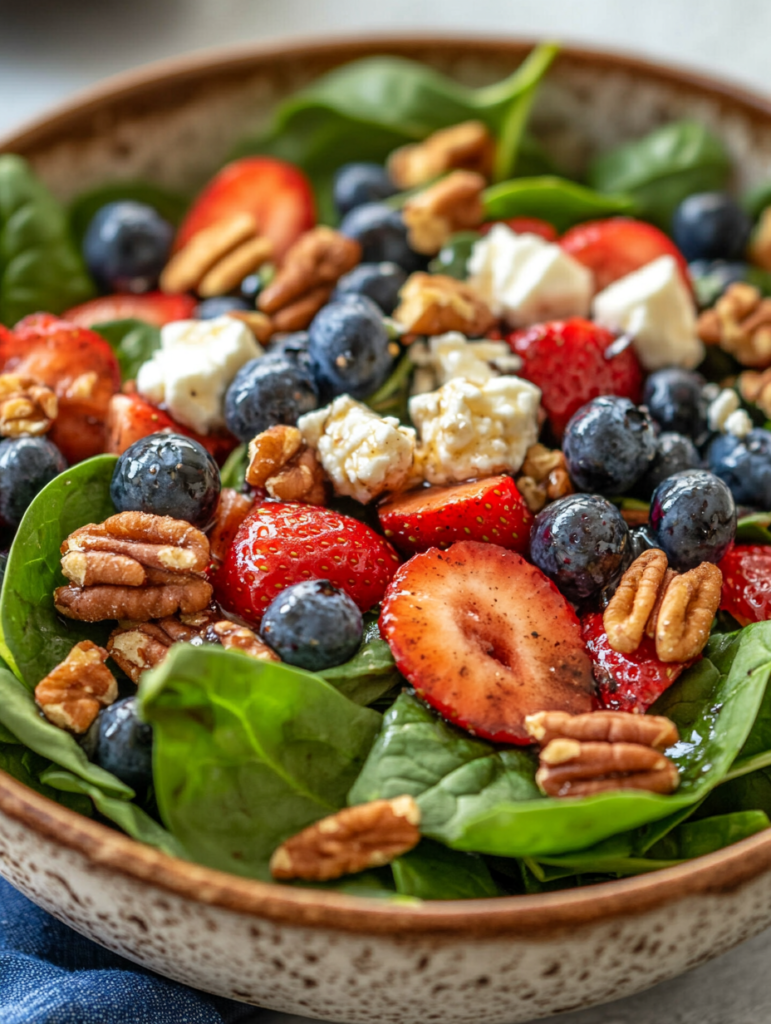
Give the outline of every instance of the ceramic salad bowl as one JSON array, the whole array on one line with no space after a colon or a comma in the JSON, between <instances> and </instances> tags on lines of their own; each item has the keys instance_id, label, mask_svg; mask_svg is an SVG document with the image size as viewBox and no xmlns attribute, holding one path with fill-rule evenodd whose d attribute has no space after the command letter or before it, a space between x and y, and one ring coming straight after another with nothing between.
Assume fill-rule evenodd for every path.
<instances>
[{"instance_id":1,"label":"ceramic salad bowl","mask_svg":"<svg viewBox=\"0 0 771 1024\"><path fill-rule=\"evenodd\" d=\"M515 1023L628 995L682 972L755 935L771 922L771 833L764 832L711 855L648 875L562 892L491 899L424 903L408 900L383 901L246 880L171 857L78 815L0 772L0 873L38 904L90 938L155 971L199 988L257 1005L335 1021ZM0 150L21 154L61 200L113 180L145 179L187 192L204 182L240 135L263 125L277 101L322 72L357 57L384 52L422 60L472 85L497 81L521 61L531 46L521 42L440 39L376 40L250 49L168 63L117 79L2 142ZM580 166L587 154L684 116L702 122L723 138L733 155L741 188L762 182L771 154L771 103L719 83L615 55L568 49L561 54L539 96L533 119L539 134L567 166Z\"/></svg>"}]
</instances>

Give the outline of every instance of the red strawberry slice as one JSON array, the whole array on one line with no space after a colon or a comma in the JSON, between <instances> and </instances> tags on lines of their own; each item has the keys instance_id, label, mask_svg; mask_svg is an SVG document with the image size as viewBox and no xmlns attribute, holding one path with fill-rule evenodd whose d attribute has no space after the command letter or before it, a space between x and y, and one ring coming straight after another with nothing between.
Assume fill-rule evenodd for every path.
<instances>
[{"instance_id":1,"label":"red strawberry slice","mask_svg":"<svg viewBox=\"0 0 771 1024\"><path fill-rule=\"evenodd\" d=\"M542 392L542 405L548 416L555 435L561 437L571 416L592 398L610 394L628 398L637 404L642 397L643 372L633 348L629 344L617 352L612 346L617 339L612 333L587 320L577 317L562 321L552 321L514 332L507 339L513 351L522 357L523 365L520 375L538 386Z\"/></svg>"},{"instance_id":2,"label":"red strawberry slice","mask_svg":"<svg viewBox=\"0 0 771 1024\"><path fill-rule=\"evenodd\" d=\"M587 222L570 229L562 238L559 243L565 251L594 273L596 290L600 291L615 281L639 269L663 255L670 255L676 260L684 282L690 291L691 285L687 262L676 246L662 231L650 224L627 217L617 217L609 219Z\"/></svg>"},{"instance_id":3,"label":"red strawberry slice","mask_svg":"<svg viewBox=\"0 0 771 1024\"><path fill-rule=\"evenodd\" d=\"M113 396L110 402L107 419L107 435L105 451L112 454L120 455L136 441L156 433L170 433L181 434L197 441L212 454L219 465L223 464L229 454L239 443L230 433L201 435L178 423L165 411L156 407L137 394L119 394Z\"/></svg>"},{"instance_id":4,"label":"red strawberry slice","mask_svg":"<svg viewBox=\"0 0 771 1024\"><path fill-rule=\"evenodd\" d=\"M723 584L720 608L728 612L743 626L756 622L771 619L771 546L759 545L737 545L722 559L718 566L723 574Z\"/></svg>"},{"instance_id":5,"label":"red strawberry slice","mask_svg":"<svg viewBox=\"0 0 771 1024\"><path fill-rule=\"evenodd\" d=\"M645 636L637 650L631 654L623 654L610 647L605 630L601 613L594 613L583 619L582 634L594 666L594 674L602 704L606 709L641 714L646 712L655 702L693 662L681 663L664 663L658 660L655 649L655 641Z\"/></svg>"},{"instance_id":6,"label":"red strawberry slice","mask_svg":"<svg viewBox=\"0 0 771 1024\"><path fill-rule=\"evenodd\" d=\"M160 327L171 322L191 318L196 305L196 299L190 295L182 294L171 295L156 291L142 294L115 294L96 298L69 310L64 316L69 321L85 327L106 323L112 320L137 319Z\"/></svg>"},{"instance_id":7,"label":"red strawberry slice","mask_svg":"<svg viewBox=\"0 0 771 1024\"><path fill-rule=\"evenodd\" d=\"M20 321L12 332L4 332L0 337L0 372L13 372L32 377L55 390L59 405L58 415L49 436L71 465L104 451L105 425L110 398L120 388L120 370L113 351L105 340L93 332L48 314L35 314Z\"/></svg>"},{"instance_id":8,"label":"red strawberry slice","mask_svg":"<svg viewBox=\"0 0 771 1024\"><path fill-rule=\"evenodd\" d=\"M547 577L517 554L496 545L462 540L443 552L435 548L415 556L398 570L385 593L379 625L400 670L420 696L455 725L494 741L525 745L532 742L523 725L526 716L541 710L561 710L576 714L592 711L594 698L591 664L580 637L580 624L571 606Z\"/></svg>"},{"instance_id":9,"label":"red strawberry slice","mask_svg":"<svg viewBox=\"0 0 771 1024\"><path fill-rule=\"evenodd\" d=\"M379 507L378 514L386 536L401 553L409 555L435 547L446 548L456 541L467 539L493 543L524 554L528 552L530 529L533 517L512 479L506 475L449 486L433 486L395 495Z\"/></svg>"},{"instance_id":10,"label":"red strawberry slice","mask_svg":"<svg viewBox=\"0 0 771 1024\"><path fill-rule=\"evenodd\" d=\"M503 223L516 233L526 233L535 234L552 243L558 241L558 233L552 224L538 218L522 216L502 220L486 222L478 230L483 235L487 234L496 223Z\"/></svg>"},{"instance_id":11,"label":"red strawberry slice","mask_svg":"<svg viewBox=\"0 0 771 1024\"><path fill-rule=\"evenodd\" d=\"M278 502L266 502L256 506L243 522L214 581L216 598L225 609L252 625L258 625L267 607L277 594L287 586L309 579L327 579L349 594L362 611L367 611L380 601L399 563L398 557L388 542L360 521L322 507Z\"/></svg>"},{"instance_id":12,"label":"red strawberry slice","mask_svg":"<svg viewBox=\"0 0 771 1024\"><path fill-rule=\"evenodd\" d=\"M296 166L272 157L257 156L239 159L225 166L209 183L199 195L180 227L175 243L175 250L182 248L194 234L220 220L245 212L253 214L261 234L272 240L278 260L298 238L315 224L315 205L311 186L306 176Z\"/></svg>"}]
</instances>

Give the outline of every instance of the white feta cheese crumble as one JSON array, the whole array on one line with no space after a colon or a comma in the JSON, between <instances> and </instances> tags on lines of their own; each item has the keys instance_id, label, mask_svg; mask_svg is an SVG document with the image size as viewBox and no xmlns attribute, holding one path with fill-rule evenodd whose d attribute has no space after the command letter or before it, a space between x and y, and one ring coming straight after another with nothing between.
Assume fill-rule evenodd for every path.
<instances>
[{"instance_id":1,"label":"white feta cheese crumble","mask_svg":"<svg viewBox=\"0 0 771 1024\"><path fill-rule=\"evenodd\" d=\"M683 281L676 260L671 256L665 255L613 283L595 297L593 307L593 318L601 326L630 335L641 363L648 372L670 366L678 366L689 369L696 367L703 358L705 348L696 333L696 311L692 296Z\"/></svg>"},{"instance_id":2,"label":"white feta cheese crumble","mask_svg":"<svg viewBox=\"0 0 771 1024\"><path fill-rule=\"evenodd\" d=\"M742 440L750 433L754 425L747 411L743 409L738 409L729 415L725 421L723 428L724 432Z\"/></svg>"},{"instance_id":3,"label":"white feta cheese crumble","mask_svg":"<svg viewBox=\"0 0 771 1024\"><path fill-rule=\"evenodd\" d=\"M497 317L504 317L512 327L521 327L547 320L588 315L593 291L593 275L589 270L555 244L548 242L536 234L514 232L504 224L496 224L489 233L474 244L468 266L470 274L469 282Z\"/></svg>"},{"instance_id":4,"label":"white feta cheese crumble","mask_svg":"<svg viewBox=\"0 0 771 1024\"><path fill-rule=\"evenodd\" d=\"M432 337L425 342L419 341L413 343L409 349L410 359L419 368L415 376L413 390L414 394L432 390L456 378L461 378L481 385L496 375L513 373L520 369L522 364L521 358L512 352L506 342L489 340L469 341L461 332L449 332L443 335Z\"/></svg>"},{"instance_id":5,"label":"white feta cheese crumble","mask_svg":"<svg viewBox=\"0 0 771 1024\"><path fill-rule=\"evenodd\" d=\"M518 470L523 463L527 449L537 440L540 390L528 382L514 376L501 376L477 385L461 378L452 379L434 392L412 397L409 404L410 414L419 432L420 442L416 455L416 472L433 484L444 484Z\"/></svg>"},{"instance_id":6,"label":"white feta cheese crumble","mask_svg":"<svg viewBox=\"0 0 771 1024\"><path fill-rule=\"evenodd\" d=\"M315 449L324 470L331 481L336 494L349 496L365 504L383 493L403 489L411 474L416 444L415 429L401 426L396 418L379 416L365 405L345 395L337 397L328 407L301 416L297 424L307 445Z\"/></svg>"},{"instance_id":7,"label":"white feta cheese crumble","mask_svg":"<svg viewBox=\"0 0 771 1024\"><path fill-rule=\"evenodd\" d=\"M738 394L730 388L724 388L711 402L708 409L708 423L710 430L724 432L726 423L730 416L739 409L740 403Z\"/></svg>"},{"instance_id":8,"label":"white feta cheese crumble","mask_svg":"<svg viewBox=\"0 0 771 1024\"><path fill-rule=\"evenodd\" d=\"M155 405L164 404L173 419L203 435L224 425L223 409L225 392L242 365L265 353L247 326L233 317L223 316L208 320L181 320L164 325L161 329L161 347L138 371L136 382L138 392Z\"/></svg>"}]
</instances>

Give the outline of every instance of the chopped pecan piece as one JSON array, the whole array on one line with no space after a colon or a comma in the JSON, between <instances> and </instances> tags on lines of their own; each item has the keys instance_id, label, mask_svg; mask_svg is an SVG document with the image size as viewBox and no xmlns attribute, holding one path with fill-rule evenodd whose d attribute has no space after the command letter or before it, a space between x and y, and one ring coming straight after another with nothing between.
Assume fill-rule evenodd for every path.
<instances>
[{"instance_id":1,"label":"chopped pecan piece","mask_svg":"<svg viewBox=\"0 0 771 1024\"><path fill-rule=\"evenodd\" d=\"M697 326L699 336L704 343L718 345L745 366L763 369L771 365L771 299L763 298L758 288L742 282L731 284L713 307L700 315Z\"/></svg>"},{"instance_id":2,"label":"chopped pecan piece","mask_svg":"<svg viewBox=\"0 0 771 1024\"><path fill-rule=\"evenodd\" d=\"M745 401L755 404L767 418L771 418L771 368L761 372L748 370L740 374L737 381L740 394Z\"/></svg>"},{"instance_id":3,"label":"chopped pecan piece","mask_svg":"<svg viewBox=\"0 0 771 1024\"><path fill-rule=\"evenodd\" d=\"M278 331L292 331L307 327L314 315L327 301L337 280L359 263L361 256L361 244L328 227L320 226L305 233L288 251L282 265L271 282L261 292L258 299L258 308L271 317L274 329Z\"/></svg>"},{"instance_id":4,"label":"chopped pecan piece","mask_svg":"<svg viewBox=\"0 0 771 1024\"><path fill-rule=\"evenodd\" d=\"M213 611L207 609L187 618L187 622L175 617L167 617L154 622L140 622L116 628L111 634L107 644L107 649L111 657L133 682L137 683L142 673L161 663L173 643L201 641L207 628L219 618Z\"/></svg>"},{"instance_id":5,"label":"chopped pecan piece","mask_svg":"<svg viewBox=\"0 0 771 1024\"><path fill-rule=\"evenodd\" d=\"M428 182L450 170L461 169L478 172L486 178L490 178L495 150L495 142L486 126L481 121L471 120L435 132L422 142L403 146L392 152L388 159L387 167L392 180L399 189L410 189Z\"/></svg>"},{"instance_id":6,"label":"chopped pecan piece","mask_svg":"<svg viewBox=\"0 0 771 1024\"><path fill-rule=\"evenodd\" d=\"M208 627L204 634L204 639L208 642L218 643L227 649L239 650L248 655L259 660L275 662L281 662L279 656L250 629L227 620L221 620Z\"/></svg>"},{"instance_id":7,"label":"chopped pecan piece","mask_svg":"<svg viewBox=\"0 0 771 1024\"><path fill-rule=\"evenodd\" d=\"M117 683L113 675L104 663L109 655L107 651L87 639L75 645L65 659L50 672L35 688L35 700L48 720L59 727L77 734L85 734L101 708L114 702L118 694Z\"/></svg>"},{"instance_id":8,"label":"chopped pecan piece","mask_svg":"<svg viewBox=\"0 0 771 1024\"><path fill-rule=\"evenodd\" d=\"M566 460L561 450L550 450L539 442L528 449L519 475L516 479L517 486L531 512L538 514L548 502L575 493L568 473Z\"/></svg>"},{"instance_id":9,"label":"chopped pecan piece","mask_svg":"<svg viewBox=\"0 0 771 1024\"><path fill-rule=\"evenodd\" d=\"M486 185L485 179L475 172L458 170L406 201L402 211L404 222L407 227L409 244L416 252L434 256L455 232L477 228L484 219L482 192Z\"/></svg>"},{"instance_id":10,"label":"chopped pecan piece","mask_svg":"<svg viewBox=\"0 0 771 1024\"><path fill-rule=\"evenodd\" d=\"M416 846L420 839L420 811L414 799L406 795L387 800L378 800L344 809L308 827L279 846L271 858L270 869L274 878L284 880L297 878L315 881L326 881L369 868L383 866Z\"/></svg>"},{"instance_id":11,"label":"chopped pecan piece","mask_svg":"<svg viewBox=\"0 0 771 1024\"><path fill-rule=\"evenodd\" d=\"M256 310L233 310L225 314L242 322L251 330L258 342L265 345L270 339L274 331L274 325L268 316Z\"/></svg>"},{"instance_id":12,"label":"chopped pecan piece","mask_svg":"<svg viewBox=\"0 0 771 1024\"><path fill-rule=\"evenodd\" d=\"M211 555L219 561L223 561L239 527L252 507L252 498L231 488L223 488L221 492L215 515L215 520L209 535Z\"/></svg>"},{"instance_id":13,"label":"chopped pecan piece","mask_svg":"<svg viewBox=\"0 0 771 1024\"><path fill-rule=\"evenodd\" d=\"M39 436L47 432L51 427L58 414L58 400L53 390L32 378L11 373L0 374L0 437Z\"/></svg>"},{"instance_id":14,"label":"chopped pecan piece","mask_svg":"<svg viewBox=\"0 0 771 1024\"><path fill-rule=\"evenodd\" d=\"M171 258L161 275L160 286L164 292L176 293L198 289L201 295L211 296L225 294L233 288L248 274L257 269L272 256L273 248L269 239L257 237L258 225L252 214L244 212L218 221L195 234L186 245Z\"/></svg>"},{"instance_id":15,"label":"chopped pecan piece","mask_svg":"<svg viewBox=\"0 0 771 1024\"><path fill-rule=\"evenodd\" d=\"M456 330L468 337L480 337L495 324L495 317L470 286L449 276L418 272L412 274L400 291L400 303L393 315L394 319L409 332L421 335L438 335Z\"/></svg>"},{"instance_id":16,"label":"chopped pecan piece","mask_svg":"<svg viewBox=\"0 0 771 1024\"><path fill-rule=\"evenodd\" d=\"M691 660L701 653L708 639L713 620L720 603L722 587L722 572L715 564L704 562L694 569L672 578L663 596L658 612L655 632L657 657L663 662L682 662Z\"/></svg>"},{"instance_id":17,"label":"chopped pecan piece","mask_svg":"<svg viewBox=\"0 0 771 1024\"><path fill-rule=\"evenodd\" d=\"M310 504L325 505L327 498L326 477L314 450L305 446L299 428L292 426L276 425L263 432L249 443L250 463L246 473L246 480L253 486L265 488L270 496L283 501L299 501Z\"/></svg>"}]
</instances>

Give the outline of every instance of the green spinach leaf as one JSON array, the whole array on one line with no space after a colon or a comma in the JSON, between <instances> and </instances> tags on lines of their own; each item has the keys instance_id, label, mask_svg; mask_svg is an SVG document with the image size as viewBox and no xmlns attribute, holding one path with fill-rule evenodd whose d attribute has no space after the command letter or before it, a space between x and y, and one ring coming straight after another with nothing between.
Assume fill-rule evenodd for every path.
<instances>
[{"instance_id":1,"label":"green spinach leaf","mask_svg":"<svg viewBox=\"0 0 771 1024\"><path fill-rule=\"evenodd\" d=\"M177 645L159 667L144 676L138 689L141 712L154 729L154 785L162 821L197 862L250 877L269 878L268 859L278 844L312 822L339 809L368 752L381 720L379 714L355 705L317 676L281 664L260 662L238 653L214 647Z\"/></svg>"},{"instance_id":2,"label":"green spinach leaf","mask_svg":"<svg viewBox=\"0 0 771 1024\"><path fill-rule=\"evenodd\" d=\"M467 265L474 245L482 236L478 231L464 231L453 234L441 249L437 256L433 258L429 264L429 269L431 273L443 274L459 280L465 280L468 276Z\"/></svg>"},{"instance_id":3,"label":"green spinach leaf","mask_svg":"<svg viewBox=\"0 0 771 1024\"><path fill-rule=\"evenodd\" d=\"M65 794L41 782L41 775L49 767L51 762L18 743L0 742L0 769L31 789L87 817L92 815L91 801L78 794Z\"/></svg>"},{"instance_id":4,"label":"green spinach leaf","mask_svg":"<svg viewBox=\"0 0 771 1024\"><path fill-rule=\"evenodd\" d=\"M768 828L771 824L766 813L761 810L743 810L718 816L683 823L652 847L649 852L649 858L670 861L691 859L709 854L752 836Z\"/></svg>"},{"instance_id":5,"label":"green spinach leaf","mask_svg":"<svg viewBox=\"0 0 771 1024\"><path fill-rule=\"evenodd\" d=\"M322 678L355 704L362 706L370 705L398 685L402 678L396 668L393 656L387 643L380 635L376 616L366 616L362 645L352 659L342 665L327 669L318 673Z\"/></svg>"},{"instance_id":6,"label":"green spinach leaf","mask_svg":"<svg viewBox=\"0 0 771 1024\"><path fill-rule=\"evenodd\" d=\"M414 365L408 352L405 352L388 378L378 390L366 399L366 404L381 416L394 416L402 422L408 422L408 402Z\"/></svg>"},{"instance_id":7,"label":"green spinach leaf","mask_svg":"<svg viewBox=\"0 0 771 1024\"><path fill-rule=\"evenodd\" d=\"M70 307L88 299L94 294L94 287L87 274L79 252L70 237L64 210L32 172L28 164L20 156L0 154L0 323L11 326L28 314L43 310L58 314Z\"/></svg>"},{"instance_id":8,"label":"green spinach leaf","mask_svg":"<svg viewBox=\"0 0 771 1024\"><path fill-rule=\"evenodd\" d=\"M631 197L620 192L614 194L597 192L567 179L554 176L542 176L529 178L519 178L493 185L484 191L483 198L486 220L502 220L522 216L531 216L547 221L561 232L580 222L592 219L636 212L635 202Z\"/></svg>"},{"instance_id":9,"label":"green spinach leaf","mask_svg":"<svg viewBox=\"0 0 771 1024\"><path fill-rule=\"evenodd\" d=\"M156 326L137 319L123 319L94 325L91 329L104 338L114 350L120 366L123 381L134 380L141 365L152 357L153 353L160 348L161 342L160 329Z\"/></svg>"},{"instance_id":10,"label":"green spinach leaf","mask_svg":"<svg viewBox=\"0 0 771 1024\"><path fill-rule=\"evenodd\" d=\"M12 546L0 598L0 621L5 643L22 680L30 690L57 664L65 658L74 644L85 638L104 644L112 627L110 623L88 624L62 619L53 606L53 590L66 582L60 571L60 544L73 530L88 523L102 521L115 512L109 492L116 456L102 455L79 464L56 477L35 498L25 514Z\"/></svg>"},{"instance_id":11,"label":"green spinach leaf","mask_svg":"<svg viewBox=\"0 0 771 1024\"><path fill-rule=\"evenodd\" d=\"M221 484L223 488L227 487L242 492L245 481L245 474L249 463L249 459L247 446L242 444L231 452L220 471Z\"/></svg>"},{"instance_id":12,"label":"green spinach leaf","mask_svg":"<svg viewBox=\"0 0 771 1024\"><path fill-rule=\"evenodd\" d=\"M175 226L179 225L190 203L189 198L148 182L133 180L134 181L112 182L80 194L70 204L68 213L70 230L77 244L81 244L92 218L101 208L109 203L125 200L134 201L151 206L165 219Z\"/></svg>"},{"instance_id":13,"label":"green spinach leaf","mask_svg":"<svg viewBox=\"0 0 771 1024\"><path fill-rule=\"evenodd\" d=\"M476 855L451 850L431 840L423 839L416 848L394 861L391 866L398 893L424 900L475 899L500 896L500 890L494 881L484 860Z\"/></svg>"},{"instance_id":14,"label":"green spinach leaf","mask_svg":"<svg viewBox=\"0 0 771 1024\"><path fill-rule=\"evenodd\" d=\"M625 193L634 197L637 215L656 222L663 229L669 229L673 211L682 200L692 193L722 189L731 171L731 161L724 143L701 124L695 121L670 122L641 138L622 144L596 158L589 167L588 183L602 193Z\"/></svg>"},{"instance_id":15,"label":"green spinach leaf","mask_svg":"<svg viewBox=\"0 0 771 1024\"><path fill-rule=\"evenodd\" d=\"M761 512L740 517L737 522L736 541L741 544L757 544L764 545L771 544L771 512Z\"/></svg>"}]
</instances>

